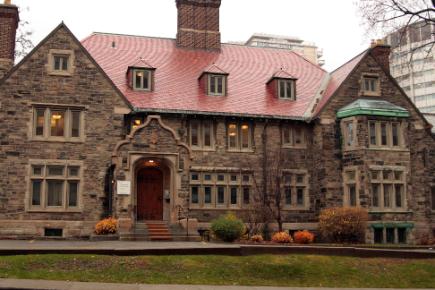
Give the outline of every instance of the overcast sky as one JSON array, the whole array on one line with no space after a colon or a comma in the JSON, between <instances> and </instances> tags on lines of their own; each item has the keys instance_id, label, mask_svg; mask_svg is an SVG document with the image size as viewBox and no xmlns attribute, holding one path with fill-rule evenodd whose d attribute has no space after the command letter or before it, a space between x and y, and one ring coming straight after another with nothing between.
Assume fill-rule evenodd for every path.
<instances>
[{"instance_id":1,"label":"overcast sky","mask_svg":"<svg viewBox=\"0 0 435 290\"><path fill-rule=\"evenodd\" d=\"M223 42L234 41L245 41L255 32L293 36L312 42L324 50L325 68L330 71L339 66L369 46L370 41L365 35L353 0L222 0L221 13L221 30ZM13 3L21 7L22 11L21 15L22 19L30 22L29 28L33 33L32 38L35 45L41 40L63 20L79 39L83 39L94 31L138 35L175 38L176 32L176 11L175 0L12 0Z\"/></svg>"}]
</instances>

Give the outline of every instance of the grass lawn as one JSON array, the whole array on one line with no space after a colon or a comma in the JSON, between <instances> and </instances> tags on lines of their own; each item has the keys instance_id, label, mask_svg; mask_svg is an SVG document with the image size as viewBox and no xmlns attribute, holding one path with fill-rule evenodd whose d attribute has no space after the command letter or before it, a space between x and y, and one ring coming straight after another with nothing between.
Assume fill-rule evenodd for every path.
<instances>
[{"instance_id":1,"label":"grass lawn","mask_svg":"<svg viewBox=\"0 0 435 290\"><path fill-rule=\"evenodd\" d=\"M0 278L40 279L124 283L175 284L245 285L336 287L385 287L408 288L430 288L435 287L435 259L423 260L372 258L363 259L359 258L307 255L263 255L242 257L220 256L142 256L128 257L85 255L30 255L28 256L8 256L0 257Z\"/></svg>"}]
</instances>

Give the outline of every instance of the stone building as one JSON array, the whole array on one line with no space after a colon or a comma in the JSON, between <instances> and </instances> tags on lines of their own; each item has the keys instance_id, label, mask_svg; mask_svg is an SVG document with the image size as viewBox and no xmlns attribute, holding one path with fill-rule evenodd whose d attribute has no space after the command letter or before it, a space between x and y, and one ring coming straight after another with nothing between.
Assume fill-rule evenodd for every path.
<instances>
[{"instance_id":1,"label":"stone building","mask_svg":"<svg viewBox=\"0 0 435 290\"><path fill-rule=\"evenodd\" d=\"M92 34L80 43L63 22L13 68L13 39L8 31L15 31L18 18L17 7L9 4L0 5L0 40L1 57L0 106L0 237L26 237L60 236L66 238L86 237L92 234L94 224L104 216L111 215L119 219L121 238L171 238L171 233L176 234L178 225L185 226L188 215L190 234L208 226L211 220L230 210L241 217L253 208L261 197L271 195L267 183L272 171L278 172L281 216L285 230L316 229L320 209L337 206L362 206L371 212L366 242L387 243L414 243L435 233L435 149L430 125L389 74L388 65L389 46L375 44L330 74L292 51L222 44L220 40L219 21L220 0L177 0L178 16L177 39L169 39L99 33Z\"/></svg>"}]
</instances>

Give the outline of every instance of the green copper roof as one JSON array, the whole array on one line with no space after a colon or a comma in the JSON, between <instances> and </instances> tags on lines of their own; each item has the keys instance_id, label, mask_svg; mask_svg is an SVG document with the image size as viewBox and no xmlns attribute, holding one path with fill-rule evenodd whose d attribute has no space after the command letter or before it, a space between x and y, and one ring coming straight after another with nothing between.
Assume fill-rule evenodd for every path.
<instances>
[{"instance_id":1,"label":"green copper roof","mask_svg":"<svg viewBox=\"0 0 435 290\"><path fill-rule=\"evenodd\" d=\"M400 107L388 102L383 100L367 99L358 99L352 103L340 109L337 113L337 117L341 118L360 115L384 116L389 117L410 117L409 111L404 108Z\"/></svg>"}]
</instances>

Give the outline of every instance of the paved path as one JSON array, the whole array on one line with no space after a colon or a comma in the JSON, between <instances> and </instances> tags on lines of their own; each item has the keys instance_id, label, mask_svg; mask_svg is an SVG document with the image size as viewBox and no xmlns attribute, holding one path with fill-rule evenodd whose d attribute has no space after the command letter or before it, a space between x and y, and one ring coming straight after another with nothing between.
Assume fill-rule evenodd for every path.
<instances>
[{"instance_id":1,"label":"paved path","mask_svg":"<svg viewBox=\"0 0 435 290\"><path fill-rule=\"evenodd\" d=\"M348 288L308 288L286 287L256 287L250 286L246 287L238 286L212 286L190 285L155 285L133 284L120 284L98 283L67 282L57 281L33 280L1 279L0 279L0 289L33 289L56 290L113 290L117 289L122 290L312 290L316 289L329 290L350 289ZM352 288L352 290L370 290L367 288ZM388 289L391 290L400 290L398 289ZM423 289L414 289L417 290L425 290ZM435 289L425 289L428 290L435 290Z\"/></svg>"}]
</instances>

